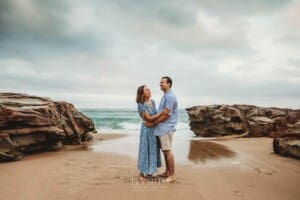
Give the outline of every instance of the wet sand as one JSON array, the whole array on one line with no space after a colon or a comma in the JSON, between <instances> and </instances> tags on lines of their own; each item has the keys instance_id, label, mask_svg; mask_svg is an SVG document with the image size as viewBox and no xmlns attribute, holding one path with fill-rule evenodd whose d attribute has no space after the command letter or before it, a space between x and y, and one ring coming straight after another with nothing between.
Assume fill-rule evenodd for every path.
<instances>
[{"instance_id":1,"label":"wet sand","mask_svg":"<svg viewBox=\"0 0 300 200\"><path fill-rule=\"evenodd\" d=\"M132 137L119 138L120 136L109 134L101 134L102 140L96 141L94 145L82 146L70 146L60 151L39 153L26 156L22 161L5 163L0 163L0 189L1 199L19 200L88 199L190 199L204 199L211 200L218 199L281 200L297 200L300 196L300 161L278 156L272 153L272 138L253 138L218 141L211 141L211 143L187 142L185 147L176 142L174 148L179 148L176 152L180 152L180 148L187 148L186 161L177 161L176 170L178 181L174 184L166 184L162 179L150 180L142 182L137 179L136 158L126 153L125 149L120 147L116 153L115 146L111 146L111 153L95 151L92 146L107 146L125 142ZM124 146L131 151L130 144ZM161 173L164 168L159 169ZM123 150L124 154L119 153Z\"/></svg>"}]
</instances>

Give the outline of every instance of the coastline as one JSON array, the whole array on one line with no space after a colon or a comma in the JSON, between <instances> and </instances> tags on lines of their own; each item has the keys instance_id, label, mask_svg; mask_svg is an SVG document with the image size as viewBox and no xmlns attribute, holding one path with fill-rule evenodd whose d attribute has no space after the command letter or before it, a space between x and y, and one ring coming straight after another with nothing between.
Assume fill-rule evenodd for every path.
<instances>
[{"instance_id":1,"label":"coastline","mask_svg":"<svg viewBox=\"0 0 300 200\"><path fill-rule=\"evenodd\" d=\"M136 168L136 159L132 157L115 153L89 151L87 147L94 144L82 145L67 145L64 150L53 152L46 152L28 155L21 161L4 163L0 163L0 173L1 179L0 186L1 198L6 199L20 199L24 200L43 199L133 199L151 199L155 198L162 199L206 199L210 200L219 199L275 199L296 200L300 195L298 188L300 181L300 161L278 156L272 153L270 138L242 138L233 140L213 141L219 144L225 145L237 153L238 160L230 158L209 162L193 164L176 163L176 172L178 180L176 184L167 184L149 181L142 183L137 180L138 172ZM98 134L102 140L96 141L100 146L102 141L124 137L124 134ZM165 168L160 168L160 173ZM229 164L223 165L224 162Z\"/></svg>"}]
</instances>

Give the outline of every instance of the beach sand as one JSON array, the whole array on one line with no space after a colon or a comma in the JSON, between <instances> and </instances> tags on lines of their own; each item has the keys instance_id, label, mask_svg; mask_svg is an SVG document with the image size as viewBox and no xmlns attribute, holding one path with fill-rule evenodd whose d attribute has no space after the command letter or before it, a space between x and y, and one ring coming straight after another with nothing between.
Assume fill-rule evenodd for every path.
<instances>
[{"instance_id":1,"label":"beach sand","mask_svg":"<svg viewBox=\"0 0 300 200\"><path fill-rule=\"evenodd\" d=\"M300 161L289 158L281 157L272 153L272 138L247 138L221 141L214 141L218 144L220 154L230 155L224 159L219 156L211 156L216 160L210 160L208 155L197 156L195 151L204 151L201 145L193 142L193 146L189 156L193 162L176 164L176 170L178 181L174 184L167 184L160 179L150 180L143 182L137 179L136 159L131 157L114 153L92 152L86 145L68 146L60 151L38 153L26 156L23 160L15 162L0 163L0 199L19 200L57 200L62 199L66 200L95 199L177 199L200 199L215 200L224 199L233 200L237 199L262 200L298 200L300 196ZM121 134L100 134L103 141L120 138ZM209 148L210 144L203 146ZM221 149L226 146L225 151Z\"/></svg>"}]
</instances>

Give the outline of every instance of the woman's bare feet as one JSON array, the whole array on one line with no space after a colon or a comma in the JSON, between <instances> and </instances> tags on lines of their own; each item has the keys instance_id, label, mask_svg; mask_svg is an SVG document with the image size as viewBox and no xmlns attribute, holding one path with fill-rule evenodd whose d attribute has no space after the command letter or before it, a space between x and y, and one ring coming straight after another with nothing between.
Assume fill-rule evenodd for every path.
<instances>
[{"instance_id":1,"label":"woman's bare feet","mask_svg":"<svg viewBox=\"0 0 300 200\"><path fill-rule=\"evenodd\" d=\"M154 174L147 174L143 177L150 178L156 178L158 176L155 172Z\"/></svg>"},{"instance_id":2,"label":"woman's bare feet","mask_svg":"<svg viewBox=\"0 0 300 200\"><path fill-rule=\"evenodd\" d=\"M138 180L143 181L147 178L141 173L140 173L138 177Z\"/></svg>"}]
</instances>

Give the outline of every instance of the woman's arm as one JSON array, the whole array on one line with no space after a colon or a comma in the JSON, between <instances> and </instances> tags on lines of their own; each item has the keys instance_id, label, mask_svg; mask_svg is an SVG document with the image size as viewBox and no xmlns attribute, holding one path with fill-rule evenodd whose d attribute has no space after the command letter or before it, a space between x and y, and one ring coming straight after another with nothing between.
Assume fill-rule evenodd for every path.
<instances>
[{"instance_id":1,"label":"woman's arm","mask_svg":"<svg viewBox=\"0 0 300 200\"><path fill-rule=\"evenodd\" d=\"M141 112L141 117L147 122L153 122L158 119L163 115L169 114L168 113L168 111L164 110L163 111L154 115L150 116L148 112L146 111Z\"/></svg>"}]
</instances>

